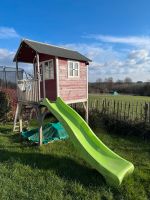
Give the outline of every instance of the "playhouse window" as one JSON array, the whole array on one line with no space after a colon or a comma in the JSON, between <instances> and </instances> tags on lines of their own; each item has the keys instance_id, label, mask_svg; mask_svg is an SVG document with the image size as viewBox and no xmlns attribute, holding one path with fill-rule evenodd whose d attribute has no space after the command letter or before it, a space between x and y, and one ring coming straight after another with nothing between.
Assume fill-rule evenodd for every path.
<instances>
[{"instance_id":1,"label":"playhouse window","mask_svg":"<svg viewBox=\"0 0 150 200\"><path fill-rule=\"evenodd\" d=\"M50 79L54 79L54 67L52 59L51 61L48 61L44 62L44 76L45 80Z\"/></svg>"},{"instance_id":2,"label":"playhouse window","mask_svg":"<svg viewBox=\"0 0 150 200\"><path fill-rule=\"evenodd\" d=\"M73 61L68 61L68 71L69 77L78 77L79 75L79 62Z\"/></svg>"}]
</instances>

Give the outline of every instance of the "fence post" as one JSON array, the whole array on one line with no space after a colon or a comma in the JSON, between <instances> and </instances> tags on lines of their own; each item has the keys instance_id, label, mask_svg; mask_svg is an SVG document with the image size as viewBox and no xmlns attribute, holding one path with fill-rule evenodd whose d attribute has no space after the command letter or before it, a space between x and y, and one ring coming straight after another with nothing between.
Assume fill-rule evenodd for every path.
<instances>
[{"instance_id":1,"label":"fence post","mask_svg":"<svg viewBox=\"0 0 150 200\"><path fill-rule=\"evenodd\" d=\"M124 110L124 121L126 118L126 106L127 108L126 103L125 101Z\"/></svg>"},{"instance_id":2,"label":"fence post","mask_svg":"<svg viewBox=\"0 0 150 200\"><path fill-rule=\"evenodd\" d=\"M149 103L148 109L149 111L149 124L150 122L150 101Z\"/></svg>"},{"instance_id":3,"label":"fence post","mask_svg":"<svg viewBox=\"0 0 150 200\"><path fill-rule=\"evenodd\" d=\"M100 112L101 114L105 115L113 115L111 116L119 120L123 120L128 122L135 123L141 122L150 123L150 102L144 102L144 103L139 101L133 102L123 101L112 99L114 100L110 100L106 98L102 98L98 99L93 99L90 101L89 108L96 111L96 110Z\"/></svg>"},{"instance_id":4,"label":"fence post","mask_svg":"<svg viewBox=\"0 0 150 200\"><path fill-rule=\"evenodd\" d=\"M102 102L102 113L104 113L104 99Z\"/></svg>"},{"instance_id":5,"label":"fence post","mask_svg":"<svg viewBox=\"0 0 150 200\"><path fill-rule=\"evenodd\" d=\"M118 120L119 112L119 100L117 103L117 111L116 116L117 114L117 118Z\"/></svg>"},{"instance_id":6,"label":"fence post","mask_svg":"<svg viewBox=\"0 0 150 200\"><path fill-rule=\"evenodd\" d=\"M131 109L132 107L131 112L131 121L135 121L133 120L134 118L134 103L132 101L132 103L131 106L132 104Z\"/></svg>"},{"instance_id":7,"label":"fence post","mask_svg":"<svg viewBox=\"0 0 150 200\"><path fill-rule=\"evenodd\" d=\"M121 100L120 111L120 120L122 120L122 102Z\"/></svg>"},{"instance_id":8,"label":"fence post","mask_svg":"<svg viewBox=\"0 0 150 200\"><path fill-rule=\"evenodd\" d=\"M143 111L142 113L143 109L143 106L141 102L140 105L140 112L141 122L143 118Z\"/></svg>"},{"instance_id":9,"label":"fence post","mask_svg":"<svg viewBox=\"0 0 150 200\"><path fill-rule=\"evenodd\" d=\"M130 103L129 101L128 110L128 120L130 120Z\"/></svg>"},{"instance_id":10,"label":"fence post","mask_svg":"<svg viewBox=\"0 0 150 200\"><path fill-rule=\"evenodd\" d=\"M6 67L4 67L4 76L5 88L7 88L7 84L6 73Z\"/></svg>"},{"instance_id":11,"label":"fence post","mask_svg":"<svg viewBox=\"0 0 150 200\"><path fill-rule=\"evenodd\" d=\"M148 110L148 105L145 101L144 110L144 122L146 123L147 122Z\"/></svg>"},{"instance_id":12,"label":"fence post","mask_svg":"<svg viewBox=\"0 0 150 200\"><path fill-rule=\"evenodd\" d=\"M138 117L138 102L137 100L135 111L135 117L138 121L139 120Z\"/></svg>"}]
</instances>

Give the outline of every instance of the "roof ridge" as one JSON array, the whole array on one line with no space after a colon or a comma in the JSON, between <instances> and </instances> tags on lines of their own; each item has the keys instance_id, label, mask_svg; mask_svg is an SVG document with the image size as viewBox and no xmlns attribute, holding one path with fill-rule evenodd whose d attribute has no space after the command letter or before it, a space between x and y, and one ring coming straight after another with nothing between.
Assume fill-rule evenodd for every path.
<instances>
[{"instance_id":1,"label":"roof ridge","mask_svg":"<svg viewBox=\"0 0 150 200\"><path fill-rule=\"evenodd\" d=\"M46 45L49 46L57 47L58 48L67 50L71 51L79 53L78 52L78 51L70 49L63 47L62 47L55 45L50 44L42 42L39 42L37 41L24 38L23 40L22 38L22 41L26 41L33 42Z\"/></svg>"}]
</instances>

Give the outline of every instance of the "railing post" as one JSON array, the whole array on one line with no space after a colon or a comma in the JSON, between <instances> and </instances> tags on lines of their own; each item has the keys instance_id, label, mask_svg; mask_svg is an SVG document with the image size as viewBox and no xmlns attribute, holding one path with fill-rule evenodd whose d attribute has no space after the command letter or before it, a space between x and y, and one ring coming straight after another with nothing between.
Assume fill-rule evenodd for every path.
<instances>
[{"instance_id":1,"label":"railing post","mask_svg":"<svg viewBox=\"0 0 150 200\"><path fill-rule=\"evenodd\" d=\"M41 76L40 78L40 72L39 59L39 55L37 52L36 55L37 66L37 70L38 84L38 100L39 102L41 98L40 89L40 80Z\"/></svg>"},{"instance_id":2,"label":"railing post","mask_svg":"<svg viewBox=\"0 0 150 200\"><path fill-rule=\"evenodd\" d=\"M18 61L16 59L16 86L17 96L17 100L19 100L19 96L18 85Z\"/></svg>"}]
</instances>

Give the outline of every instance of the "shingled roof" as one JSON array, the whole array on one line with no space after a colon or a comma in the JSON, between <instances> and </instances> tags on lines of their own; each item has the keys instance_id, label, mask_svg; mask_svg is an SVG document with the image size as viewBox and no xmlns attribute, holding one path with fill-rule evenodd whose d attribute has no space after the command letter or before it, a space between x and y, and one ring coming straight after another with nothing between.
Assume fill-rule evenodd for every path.
<instances>
[{"instance_id":1,"label":"shingled roof","mask_svg":"<svg viewBox=\"0 0 150 200\"><path fill-rule=\"evenodd\" d=\"M64 58L77 60L82 61L90 62L91 60L83 55L76 51L71 50L64 48L51 45L48 44L35 41L31 41L31 40L24 39L22 41L14 58L14 61L18 60L19 55L23 54L23 48L21 51L22 45L27 46L33 50L32 52L34 51L40 54L44 54L53 56L60 57Z\"/></svg>"}]
</instances>

